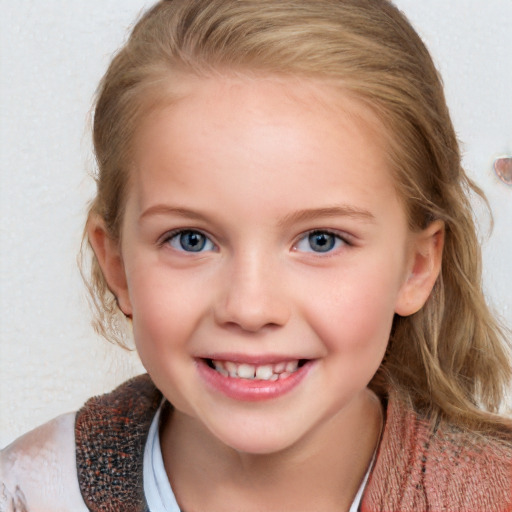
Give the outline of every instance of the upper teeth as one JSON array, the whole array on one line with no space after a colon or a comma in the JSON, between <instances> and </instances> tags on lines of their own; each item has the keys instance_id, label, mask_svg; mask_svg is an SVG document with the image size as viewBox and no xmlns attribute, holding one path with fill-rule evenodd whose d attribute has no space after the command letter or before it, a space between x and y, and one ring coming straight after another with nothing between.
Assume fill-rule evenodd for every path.
<instances>
[{"instance_id":1,"label":"upper teeth","mask_svg":"<svg viewBox=\"0 0 512 512\"><path fill-rule=\"evenodd\" d=\"M298 369L299 360L263 365L255 365L244 363L237 363L229 361L211 360L216 370L223 375L233 378L243 378L241 379L272 381L285 378Z\"/></svg>"}]
</instances>

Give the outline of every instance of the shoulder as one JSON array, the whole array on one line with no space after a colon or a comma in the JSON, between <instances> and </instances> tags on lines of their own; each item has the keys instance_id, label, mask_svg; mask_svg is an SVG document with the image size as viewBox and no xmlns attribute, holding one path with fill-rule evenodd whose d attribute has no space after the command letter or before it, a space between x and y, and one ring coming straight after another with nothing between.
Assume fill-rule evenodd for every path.
<instances>
[{"instance_id":1,"label":"shoulder","mask_svg":"<svg viewBox=\"0 0 512 512\"><path fill-rule=\"evenodd\" d=\"M481 510L501 512L512 511L512 432L508 444L491 438L464 431L449 425L434 428L397 399L391 398L388 406L386 424L374 469L366 492L363 510L437 511L446 510L472 511Z\"/></svg>"},{"instance_id":2,"label":"shoulder","mask_svg":"<svg viewBox=\"0 0 512 512\"><path fill-rule=\"evenodd\" d=\"M146 374L129 380L110 393L90 399L78 412L61 416L24 435L0 452L0 512L85 512L89 510L144 510L142 479L143 452L150 424L163 397Z\"/></svg>"},{"instance_id":3,"label":"shoulder","mask_svg":"<svg viewBox=\"0 0 512 512\"><path fill-rule=\"evenodd\" d=\"M76 469L74 428L75 414L71 413L59 417L29 432L15 441L0 452L0 512L47 512L71 511L78 512L87 511L79 490Z\"/></svg>"},{"instance_id":4,"label":"shoulder","mask_svg":"<svg viewBox=\"0 0 512 512\"><path fill-rule=\"evenodd\" d=\"M91 398L77 413L75 425L76 447L76 464L81 492L84 500L91 510L128 510L133 511L146 510L143 486L143 460L145 444L152 420L162 400L162 396L147 374L128 380L112 392L102 396Z\"/></svg>"}]
</instances>

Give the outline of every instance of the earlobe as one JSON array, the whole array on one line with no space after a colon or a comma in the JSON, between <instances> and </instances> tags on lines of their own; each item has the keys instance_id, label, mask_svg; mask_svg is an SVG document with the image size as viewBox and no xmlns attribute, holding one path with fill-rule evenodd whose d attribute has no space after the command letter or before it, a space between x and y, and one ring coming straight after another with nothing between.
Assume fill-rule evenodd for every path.
<instances>
[{"instance_id":1,"label":"earlobe","mask_svg":"<svg viewBox=\"0 0 512 512\"><path fill-rule=\"evenodd\" d=\"M88 221L87 226L88 239L95 254L109 289L115 296L120 309L126 316L131 317L132 313L131 303L129 297L126 276L119 243L118 241L111 238L108 233L104 222L102 218L98 216L91 216Z\"/></svg>"},{"instance_id":2,"label":"earlobe","mask_svg":"<svg viewBox=\"0 0 512 512\"><path fill-rule=\"evenodd\" d=\"M426 302L432 290L441 270L442 257L445 231L444 222L440 220L435 220L428 227L413 236L406 278L399 292L394 312L402 316L408 316L417 312Z\"/></svg>"}]
</instances>

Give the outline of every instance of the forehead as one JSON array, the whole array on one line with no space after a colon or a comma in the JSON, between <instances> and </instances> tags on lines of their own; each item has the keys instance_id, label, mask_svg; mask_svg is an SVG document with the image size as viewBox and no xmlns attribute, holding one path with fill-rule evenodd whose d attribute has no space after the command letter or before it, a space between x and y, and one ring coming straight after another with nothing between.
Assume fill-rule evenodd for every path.
<instances>
[{"instance_id":1,"label":"forehead","mask_svg":"<svg viewBox=\"0 0 512 512\"><path fill-rule=\"evenodd\" d=\"M180 200L173 194L193 192L197 200L215 192L218 196L238 196L242 204L264 204L273 208L282 203L283 193L294 195L304 202L345 202L352 198L366 199L377 191L390 197L397 196L387 159L384 127L370 109L353 97L326 83L282 77L219 77L206 79L191 79L178 98L168 106L152 113L140 128L134 142L135 165L130 188L141 207L152 201Z\"/></svg>"}]
</instances>

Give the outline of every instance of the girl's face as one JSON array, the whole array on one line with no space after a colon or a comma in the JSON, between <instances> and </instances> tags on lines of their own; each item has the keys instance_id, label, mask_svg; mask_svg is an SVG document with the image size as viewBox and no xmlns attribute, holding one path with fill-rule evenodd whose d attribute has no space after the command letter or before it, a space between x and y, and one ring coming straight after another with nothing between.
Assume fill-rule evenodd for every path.
<instances>
[{"instance_id":1,"label":"girl's face","mask_svg":"<svg viewBox=\"0 0 512 512\"><path fill-rule=\"evenodd\" d=\"M385 158L381 124L360 104L325 85L288 80L221 78L191 82L188 93L173 105L148 119L138 134L122 232L120 249L107 239L99 224L89 232L106 276L124 312L133 316L134 339L142 361L156 384L178 411L191 417L208 432L228 446L248 453L270 453L289 447L312 434L326 432L331 421L358 402L384 357L394 314L408 315L419 309L428 296L439 269L442 227L435 225L420 233L411 233Z\"/></svg>"}]
</instances>

